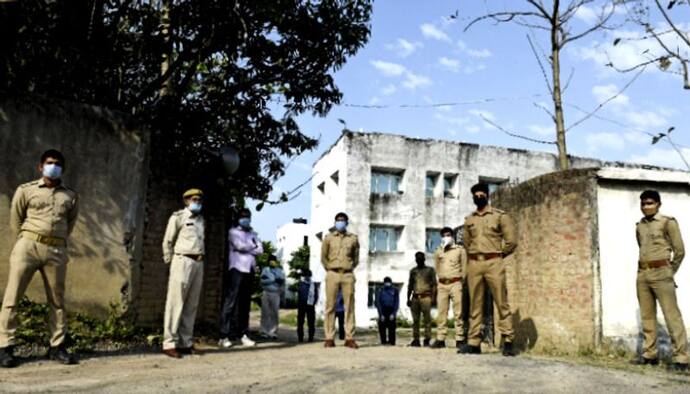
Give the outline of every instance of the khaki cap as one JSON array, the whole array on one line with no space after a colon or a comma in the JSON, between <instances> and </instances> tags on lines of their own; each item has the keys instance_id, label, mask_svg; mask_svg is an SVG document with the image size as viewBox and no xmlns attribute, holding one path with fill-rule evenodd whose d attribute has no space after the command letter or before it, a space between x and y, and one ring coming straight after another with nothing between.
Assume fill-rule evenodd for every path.
<instances>
[{"instance_id":1,"label":"khaki cap","mask_svg":"<svg viewBox=\"0 0 690 394\"><path fill-rule=\"evenodd\" d=\"M203 196L203 194L202 190L196 188L192 188L184 192L183 197L184 198L186 198L194 196Z\"/></svg>"}]
</instances>

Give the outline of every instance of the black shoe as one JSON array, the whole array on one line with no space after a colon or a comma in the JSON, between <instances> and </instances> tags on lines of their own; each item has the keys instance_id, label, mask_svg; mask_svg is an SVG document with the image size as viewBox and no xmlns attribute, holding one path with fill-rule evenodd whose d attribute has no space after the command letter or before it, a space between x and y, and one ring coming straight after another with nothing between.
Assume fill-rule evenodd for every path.
<instances>
[{"instance_id":1,"label":"black shoe","mask_svg":"<svg viewBox=\"0 0 690 394\"><path fill-rule=\"evenodd\" d=\"M313 337L309 337L311 338L308 338L308 341L309 343L314 342L314 338Z\"/></svg>"},{"instance_id":2,"label":"black shoe","mask_svg":"<svg viewBox=\"0 0 690 394\"><path fill-rule=\"evenodd\" d=\"M67 353L66 346L62 345L57 347L51 347L48 352L48 358L59 362L62 364L69 365L78 364L76 357L68 352Z\"/></svg>"},{"instance_id":3,"label":"black shoe","mask_svg":"<svg viewBox=\"0 0 690 394\"><path fill-rule=\"evenodd\" d=\"M429 347L430 345L430 339L424 339L423 344L424 347Z\"/></svg>"},{"instance_id":4,"label":"black shoe","mask_svg":"<svg viewBox=\"0 0 690 394\"><path fill-rule=\"evenodd\" d=\"M667 368L668 371L673 372L683 372L688 371L688 364L686 363L671 363Z\"/></svg>"},{"instance_id":5,"label":"black shoe","mask_svg":"<svg viewBox=\"0 0 690 394\"><path fill-rule=\"evenodd\" d=\"M18 366L18 361L13 355L13 348L10 346L4 348L0 348L0 367L5 368L13 368Z\"/></svg>"},{"instance_id":6,"label":"black shoe","mask_svg":"<svg viewBox=\"0 0 690 394\"><path fill-rule=\"evenodd\" d=\"M503 348L502 355L505 356L511 356L509 357L516 356L516 355L515 351L514 351L512 342L506 342L503 344Z\"/></svg>"},{"instance_id":7,"label":"black shoe","mask_svg":"<svg viewBox=\"0 0 690 394\"><path fill-rule=\"evenodd\" d=\"M463 347L464 353L460 352L463 354L481 354L481 347L479 346L466 345L468 346L464 347Z\"/></svg>"},{"instance_id":8,"label":"black shoe","mask_svg":"<svg viewBox=\"0 0 690 394\"><path fill-rule=\"evenodd\" d=\"M432 349L436 349L445 348L445 341L441 341L437 340L430 346Z\"/></svg>"},{"instance_id":9,"label":"black shoe","mask_svg":"<svg viewBox=\"0 0 690 394\"><path fill-rule=\"evenodd\" d=\"M465 346L466 346L467 342L464 340L460 341L456 341L456 349L459 350Z\"/></svg>"},{"instance_id":10,"label":"black shoe","mask_svg":"<svg viewBox=\"0 0 690 394\"><path fill-rule=\"evenodd\" d=\"M457 353L460 354L469 354L469 348L471 347L466 344L468 343L462 343L462 345L458 347Z\"/></svg>"},{"instance_id":11,"label":"black shoe","mask_svg":"<svg viewBox=\"0 0 690 394\"><path fill-rule=\"evenodd\" d=\"M408 345L411 347L420 347L420 344L419 339L415 339Z\"/></svg>"},{"instance_id":12,"label":"black shoe","mask_svg":"<svg viewBox=\"0 0 690 394\"><path fill-rule=\"evenodd\" d=\"M639 358L632 361L632 364L637 365L650 365L655 366L659 364L658 358L650 359L643 357Z\"/></svg>"}]
</instances>

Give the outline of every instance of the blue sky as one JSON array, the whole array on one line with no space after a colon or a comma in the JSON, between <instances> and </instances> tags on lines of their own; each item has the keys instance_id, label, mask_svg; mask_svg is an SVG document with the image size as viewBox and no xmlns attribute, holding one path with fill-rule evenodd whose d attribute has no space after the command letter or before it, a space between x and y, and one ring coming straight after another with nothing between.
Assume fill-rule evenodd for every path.
<instances>
[{"instance_id":1,"label":"blue sky","mask_svg":"<svg viewBox=\"0 0 690 394\"><path fill-rule=\"evenodd\" d=\"M345 120L348 130L386 132L424 138L431 138L556 152L555 145L539 144L508 136L484 121L484 117L510 131L539 140L555 140L554 124L541 106L552 107L542 74L526 37L531 33L536 45L548 52L549 44L546 32L509 24L480 23L463 33L467 21L490 10L498 11L524 3L516 0L464 1L378 0L374 5L371 37L367 45L340 70L335 73L336 83L344 94L343 105L334 108L327 117L301 116L299 123L304 133L321 139L318 148L295 159L289 167L285 176L275 184L275 195L292 189L310 177L312 163L339 138L343 126L337 119ZM683 90L680 77L649 67L620 95L597 112L598 118L591 118L568 132L567 145L570 154L612 160L628 161L684 168L679 155L667 143L652 144L648 134L663 131L674 125L674 143L690 147L689 129L683 115L690 112L690 92ZM595 33L564 48L561 59L563 84L573 74L564 96L566 127L584 116L578 108L589 111L618 92L635 77L635 73L617 73L604 65L610 61L623 69L644 60L642 53L649 48L652 54L657 48L647 40L637 40L643 33L636 26L628 24L613 32ZM275 230L294 217L310 218L310 185L306 184L297 198L281 205L266 207L253 215L253 224L263 239L275 241ZM580 11L571 23L574 34L592 25L604 1L598 1ZM690 20L680 20L680 27L690 31ZM372 105L386 108L359 108L346 105ZM439 103L458 103L447 107L428 107ZM618 45L612 46L613 38L624 38ZM416 108L398 108L409 104L423 106ZM686 156L690 159L690 149L682 147ZM456 20L447 17L459 10ZM621 9L616 16L619 20L625 15Z\"/></svg>"}]
</instances>

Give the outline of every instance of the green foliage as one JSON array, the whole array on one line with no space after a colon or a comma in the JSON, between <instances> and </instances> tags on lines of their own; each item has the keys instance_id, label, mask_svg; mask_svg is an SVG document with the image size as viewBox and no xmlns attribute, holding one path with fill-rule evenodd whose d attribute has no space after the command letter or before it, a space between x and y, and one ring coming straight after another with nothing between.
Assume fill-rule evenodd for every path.
<instances>
[{"instance_id":1,"label":"green foliage","mask_svg":"<svg viewBox=\"0 0 690 394\"><path fill-rule=\"evenodd\" d=\"M78 312L68 317L68 333L67 343L69 347L81 352L91 351L99 345L105 345L118 347L124 344L142 344L154 345L159 335L152 331L137 327L121 313L121 308L116 304L111 304L109 312L105 319L100 319ZM49 317L49 308L47 304L35 303L24 297L20 302L18 308L18 326L16 337L18 345L48 345L50 338L48 323Z\"/></svg>"},{"instance_id":2,"label":"green foliage","mask_svg":"<svg viewBox=\"0 0 690 394\"><path fill-rule=\"evenodd\" d=\"M298 283L302 271L309 268L310 253L310 249L308 245L304 245L291 254L291 258L288 263L290 268L290 270L287 276L295 281L289 286L289 290L295 292L297 291Z\"/></svg>"},{"instance_id":3,"label":"green foliage","mask_svg":"<svg viewBox=\"0 0 690 394\"><path fill-rule=\"evenodd\" d=\"M151 132L151 160L154 176L178 180L181 188L191 181L201 186L199 179L208 179L213 186L222 175L216 152L220 146L233 145L242 156L239 171L224 185L227 195L242 189L242 195L265 201L275 180L285 173L285 160L317 146L317 140L303 134L296 121L299 114L311 113L323 116L343 98L332 75L369 40L372 0L303 1L283 0L234 2L213 0L114 1L64 0L45 1L27 0L0 4L0 91L16 94L32 93L100 106L134 115L137 121ZM168 71L161 75L161 66L164 55L170 58ZM169 34L161 30L164 20L170 20Z\"/></svg>"}]
</instances>

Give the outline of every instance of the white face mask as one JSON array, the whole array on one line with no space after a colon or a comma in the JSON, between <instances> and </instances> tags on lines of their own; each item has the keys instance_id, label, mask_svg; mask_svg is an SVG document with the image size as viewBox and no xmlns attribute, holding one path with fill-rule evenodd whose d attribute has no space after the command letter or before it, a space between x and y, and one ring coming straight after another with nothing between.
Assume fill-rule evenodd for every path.
<instances>
[{"instance_id":1,"label":"white face mask","mask_svg":"<svg viewBox=\"0 0 690 394\"><path fill-rule=\"evenodd\" d=\"M449 236L446 236L442 238L442 242L444 247L445 247L452 244L453 242L453 238Z\"/></svg>"}]
</instances>

